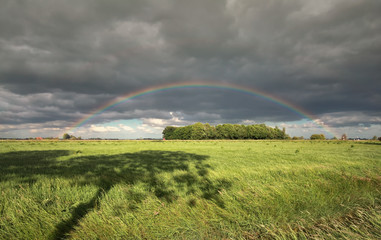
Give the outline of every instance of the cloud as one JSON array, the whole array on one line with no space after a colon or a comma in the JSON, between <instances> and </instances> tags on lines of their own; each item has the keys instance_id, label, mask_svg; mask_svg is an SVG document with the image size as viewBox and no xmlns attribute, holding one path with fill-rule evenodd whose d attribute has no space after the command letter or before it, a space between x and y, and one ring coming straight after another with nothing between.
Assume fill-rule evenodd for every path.
<instances>
[{"instance_id":1,"label":"cloud","mask_svg":"<svg viewBox=\"0 0 381 240\"><path fill-rule=\"evenodd\" d=\"M192 124L194 122L187 120L184 119L184 115L180 112L168 112L171 117L170 119L152 118L142 118L142 124L137 128L140 130L151 133L160 134L160 137L164 128L168 126L173 126L178 127Z\"/></svg>"},{"instance_id":2,"label":"cloud","mask_svg":"<svg viewBox=\"0 0 381 240\"><path fill-rule=\"evenodd\" d=\"M93 132L119 132L121 129L117 127L109 126L103 126L91 125L89 130Z\"/></svg>"},{"instance_id":3,"label":"cloud","mask_svg":"<svg viewBox=\"0 0 381 240\"><path fill-rule=\"evenodd\" d=\"M136 130L129 126L123 125L124 124L119 124L118 126L119 128L124 130L128 132L135 133L136 131Z\"/></svg>"},{"instance_id":4,"label":"cloud","mask_svg":"<svg viewBox=\"0 0 381 240\"><path fill-rule=\"evenodd\" d=\"M335 112L337 113L324 114L321 118L325 123L333 127L345 127L368 126L378 124L380 124L381 120L381 112L377 115L370 115L363 112Z\"/></svg>"},{"instance_id":5,"label":"cloud","mask_svg":"<svg viewBox=\"0 0 381 240\"><path fill-rule=\"evenodd\" d=\"M304 0L277 1L259 0L207 0L185 1L160 0L124 1L79 0L74 2L37 0L32 2L5 0L0 11L0 111L0 124L21 125L34 123L43 125L55 121L66 121L69 126L120 96L154 86L197 80L221 83L231 83L264 91L310 112L334 126L366 124L381 124L379 108L381 84L380 80L381 42L381 2L369 0L324 0L320 1ZM88 124L103 124L120 119L158 119L156 125L167 123L174 124L169 112L181 113L183 123L202 121L214 123L250 121L261 122L269 121L276 122L298 121L304 117L264 100L234 92L214 89L178 89L159 93L148 94L122 104L101 114ZM352 117L354 112L363 118Z\"/></svg>"}]
</instances>

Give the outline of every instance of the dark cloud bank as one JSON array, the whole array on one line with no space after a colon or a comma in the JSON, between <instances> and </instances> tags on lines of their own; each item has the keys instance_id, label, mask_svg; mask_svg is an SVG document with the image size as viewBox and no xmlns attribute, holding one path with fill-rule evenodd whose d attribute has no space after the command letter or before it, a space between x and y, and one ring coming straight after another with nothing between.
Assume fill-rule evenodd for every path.
<instances>
[{"instance_id":1,"label":"dark cloud bank","mask_svg":"<svg viewBox=\"0 0 381 240\"><path fill-rule=\"evenodd\" d=\"M277 1L261 0L208 0L186 1L153 0L125 1L76 0L70 1L48 0L1 0L0 20L0 123L2 132L6 132L9 126L15 128L32 124L47 128L61 128L71 124L103 104L121 95L151 86L200 80L218 83L231 83L261 90L290 102L316 115L332 127L376 126L378 130L381 123L381 14L381 2L372 0ZM298 121L302 117L290 111L260 98L217 89L183 89L153 94L131 101L114 109L104 118L94 119L94 123L122 119L147 118L172 119L174 112L181 113L186 121L237 122L244 120L281 122Z\"/></svg>"}]
</instances>

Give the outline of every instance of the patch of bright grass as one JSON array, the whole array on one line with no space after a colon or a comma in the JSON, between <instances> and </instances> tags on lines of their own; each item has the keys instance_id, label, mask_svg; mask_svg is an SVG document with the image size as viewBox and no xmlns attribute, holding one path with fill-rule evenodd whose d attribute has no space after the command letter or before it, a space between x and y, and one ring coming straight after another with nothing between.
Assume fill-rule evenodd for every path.
<instances>
[{"instance_id":1,"label":"patch of bright grass","mask_svg":"<svg viewBox=\"0 0 381 240\"><path fill-rule=\"evenodd\" d=\"M40 141L0 141L0 239L216 239L381 239L381 145L375 142L325 141Z\"/></svg>"}]
</instances>

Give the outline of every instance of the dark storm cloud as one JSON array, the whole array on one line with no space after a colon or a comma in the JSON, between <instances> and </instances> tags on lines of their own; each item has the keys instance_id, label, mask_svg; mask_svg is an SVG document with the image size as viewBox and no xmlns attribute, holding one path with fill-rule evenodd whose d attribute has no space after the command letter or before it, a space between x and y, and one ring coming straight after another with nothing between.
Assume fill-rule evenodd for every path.
<instances>
[{"instance_id":1,"label":"dark storm cloud","mask_svg":"<svg viewBox=\"0 0 381 240\"><path fill-rule=\"evenodd\" d=\"M333 127L348 127L346 126L355 127L369 127L373 125L377 125L380 124L381 120L381 112L375 112L371 113L363 112L358 112L352 111L354 112L337 112L333 114L325 115L322 116L322 120L327 124Z\"/></svg>"},{"instance_id":2,"label":"dark storm cloud","mask_svg":"<svg viewBox=\"0 0 381 240\"><path fill-rule=\"evenodd\" d=\"M61 120L74 122L109 101L121 95L156 85L195 80L232 83L262 90L303 108L314 114L327 117L331 113L330 124L337 126L360 124L360 120L334 122L338 117L357 112L372 119L371 124L379 124L381 77L381 15L381 2L369 0L279 1L258 0L226 1L213 0L181 1L162 0L116 1L78 0L74 1L44 0L25 1L19 0L2 0L0 12L0 50L1 124L34 123ZM94 120L99 122L122 118L170 118L169 112L183 112L185 120L238 122L243 119L253 119L257 121L287 121L300 120L300 116L289 110L257 98L219 90L204 90L193 89L161 93L144 96L112 109L107 118Z\"/></svg>"}]
</instances>

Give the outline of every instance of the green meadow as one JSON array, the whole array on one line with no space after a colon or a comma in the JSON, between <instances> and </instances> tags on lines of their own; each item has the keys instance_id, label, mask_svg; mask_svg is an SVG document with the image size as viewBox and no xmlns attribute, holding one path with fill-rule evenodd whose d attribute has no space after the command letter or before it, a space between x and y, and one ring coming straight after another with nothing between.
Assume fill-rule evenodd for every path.
<instances>
[{"instance_id":1,"label":"green meadow","mask_svg":"<svg viewBox=\"0 0 381 240\"><path fill-rule=\"evenodd\" d=\"M381 142L325 141L303 141L0 141L0 239L381 239Z\"/></svg>"}]
</instances>

